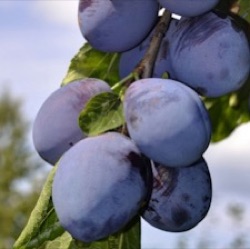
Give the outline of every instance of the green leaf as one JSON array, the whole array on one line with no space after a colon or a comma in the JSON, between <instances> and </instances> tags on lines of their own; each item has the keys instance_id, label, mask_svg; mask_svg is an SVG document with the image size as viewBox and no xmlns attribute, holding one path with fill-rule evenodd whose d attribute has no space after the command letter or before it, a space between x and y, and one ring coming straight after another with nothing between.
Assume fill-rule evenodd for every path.
<instances>
[{"instance_id":1,"label":"green leaf","mask_svg":"<svg viewBox=\"0 0 250 249\"><path fill-rule=\"evenodd\" d=\"M123 108L122 103L118 95L112 92L106 92L95 96L87 103L84 109L80 114L79 119L79 124L81 128L87 135L92 136L97 135L104 132L109 130L114 129L124 124Z\"/></svg>"},{"instance_id":2,"label":"green leaf","mask_svg":"<svg viewBox=\"0 0 250 249\"><path fill-rule=\"evenodd\" d=\"M99 51L94 49L87 43L86 43L75 56L71 61L67 74L63 80L62 85L65 85L75 80L83 78L96 78L101 79L107 82L111 86L119 80L118 65L119 57L119 53L107 53Z\"/></svg>"},{"instance_id":3,"label":"green leaf","mask_svg":"<svg viewBox=\"0 0 250 249\"><path fill-rule=\"evenodd\" d=\"M53 179L56 170L55 166L51 171L48 177L40 196L36 205L32 212L28 222L26 226L22 232L20 236L14 245L13 249L28 249L39 248L45 241L54 239L60 235L64 232L63 228L61 227L59 223L53 207L51 196L51 190Z\"/></svg>"},{"instance_id":4,"label":"green leaf","mask_svg":"<svg viewBox=\"0 0 250 249\"><path fill-rule=\"evenodd\" d=\"M233 95L228 95L219 98L213 99L206 99L205 102L209 112L212 126L212 142L217 142L224 139L230 135L232 131L240 125L246 122L250 121L250 117L248 109L248 102L247 98L243 100L236 106L230 105L230 100Z\"/></svg>"},{"instance_id":5,"label":"green leaf","mask_svg":"<svg viewBox=\"0 0 250 249\"><path fill-rule=\"evenodd\" d=\"M240 12L239 13L240 16L249 22L250 22L250 1L248 0L238 0Z\"/></svg>"},{"instance_id":6,"label":"green leaf","mask_svg":"<svg viewBox=\"0 0 250 249\"><path fill-rule=\"evenodd\" d=\"M74 241L69 233L65 232L60 236L55 239L55 240L47 242L45 248L46 249L74 249L78 248L74 245Z\"/></svg>"}]
</instances>

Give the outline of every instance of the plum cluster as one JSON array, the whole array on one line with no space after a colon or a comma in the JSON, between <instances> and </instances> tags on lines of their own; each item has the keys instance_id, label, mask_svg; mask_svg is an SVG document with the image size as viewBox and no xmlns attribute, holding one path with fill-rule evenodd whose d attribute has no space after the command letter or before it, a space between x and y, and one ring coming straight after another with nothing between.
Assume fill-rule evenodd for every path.
<instances>
[{"instance_id":1,"label":"plum cluster","mask_svg":"<svg viewBox=\"0 0 250 249\"><path fill-rule=\"evenodd\" d=\"M82 34L95 49L107 52L121 52L119 65L120 77L124 78L131 73L144 56L154 34L154 29L160 8L165 8L182 16L179 20L172 19L159 48L151 78L138 79L124 86L122 100L125 123L123 129L111 130L95 136L90 136L81 130L78 123L80 112L85 109L87 103L96 95L113 91L109 84L100 79L90 78L81 79L71 82L52 93L44 103L38 113L33 126L33 139L35 147L42 158L49 163L58 167L54 179L52 191L53 204L61 225L75 238L81 241L90 242L102 239L123 229L138 215L158 229L173 232L185 231L193 228L205 217L210 207L212 196L212 186L210 173L203 155L209 145L212 131L209 115L201 96L216 97L224 95L239 89L244 83L250 72L250 54L248 41L244 32L233 17L219 14L211 9L217 4L218 0L204 0L200 1L186 0L80 0L79 5L79 24ZM169 78L163 78L167 71Z\"/></svg>"},{"instance_id":2,"label":"plum cluster","mask_svg":"<svg viewBox=\"0 0 250 249\"><path fill-rule=\"evenodd\" d=\"M197 93L190 88L179 82L168 79L149 78L135 81L127 89L123 100L124 114L129 135L111 131L91 137L83 133L78 124L78 116L92 97L100 93L113 91L107 83L98 79L88 78L74 81L58 89L50 95L40 108L33 126L33 138L34 144L40 156L52 165L57 164L57 169L54 179L52 191L52 197L55 209L61 224L73 237L81 241L90 242L104 238L119 231L132 221L135 216L139 214L153 226L168 231L183 231L193 228L204 218L209 209L211 200L211 181L208 168L202 156L210 141L211 131L209 117L204 105Z\"/></svg>"}]
</instances>

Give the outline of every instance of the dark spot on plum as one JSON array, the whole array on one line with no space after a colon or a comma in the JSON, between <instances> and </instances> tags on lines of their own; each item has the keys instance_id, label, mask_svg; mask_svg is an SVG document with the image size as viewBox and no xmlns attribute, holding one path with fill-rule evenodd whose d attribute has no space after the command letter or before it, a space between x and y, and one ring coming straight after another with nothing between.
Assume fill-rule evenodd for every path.
<instances>
[{"instance_id":1,"label":"dark spot on plum","mask_svg":"<svg viewBox=\"0 0 250 249\"><path fill-rule=\"evenodd\" d=\"M172 20L172 24L173 22L175 27L178 25L179 21L179 20L176 19L174 23Z\"/></svg>"},{"instance_id":2,"label":"dark spot on plum","mask_svg":"<svg viewBox=\"0 0 250 249\"><path fill-rule=\"evenodd\" d=\"M138 154L133 151L130 151L126 157L126 161L127 159L131 164L132 167L136 167L138 169L141 176L144 182L145 186L152 186L152 183L153 179L151 167L150 162L149 160ZM150 198L152 189L149 189L146 199L147 202Z\"/></svg>"},{"instance_id":3,"label":"dark spot on plum","mask_svg":"<svg viewBox=\"0 0 250 249\"><path fill-rule=\"evenodd\" d=\"M81 12L85 11L83 10L85 9L90 6L91 6L92 2L92 0L80 0L79 5L79 11Z\"/></svg>"},{"instance_id":4,"label":"dark spot on plum","mask_svg":"<svg viewBox=\"0 0 250 249\"><path fill-rule=\"evenodd\" d=\"M146 210L149 212L156 212L154 208L152 206L148 206Z\"/></svg>"},{"instance_id":5,"label":"dark spot on plum","mask_svg":"<svg viewBox=\"0 0 250 249\"><path fill-rule=\"evenodd\" d=\"M132 127L135 129L137 128L137 124L139 119L138 116L133 113L132 112L129 118L129 121Z\"/></svg>"},{"instance_id":6,"label":"dark spot on plum","mask_svg":"<svg viewBox=\"0 0 250 249\"><path fill-rule=\"evenodd\" d=\"M68 144L72 147L74 144L75 143L71 142Z\"/></svg>"},{"instance_id":7,"label":"dark spot on plum","mask_svg":"<svg viewBox=\"0 0 250 249\"><path fill-rule=\"evenodd\" d=\"M183 193L181 197L184 202L188 202L190 199L190 195L186 193Z\"/></svg>"},{"instance_id":8,"label":"dark spot on plum","mask_svg":"<svg viewBox=\"0 0 250 249\"><path fill-rule=\"evenodd\" d=\"M143 165L142 157L140 155L133 151L131 151L126 157L126 158L131 164L131 166L139 168L141 168Z\"/></svg>"},{"instance_id":9,"label":"dark spot on plum","mask_svg":"<svg viewBox=\"0 0 250 249\"><path fill-rule=\"evenodd\" d=\"M210 197L206 195L207 196L203 196L202 201L205 202L209 201L210 199Z\"/></svg>"},{"instance_id":10,"label":"dark spot on plum","mask_svg":"<svg viewBox=\"0 0 250 249\"><path fill-rule=\"evenodd\" d=\"M119 207L122 203L121 202L121 198L115 195L113 195L112 198L112 200L115 206Z\"/></svg>"},{"instance_id":11,"label":"dark spot on plum","mask_svg":"<svg viewBox=\"0 0 250 249\"><path fill-rule=\"evenodd\" d=\"M189 206L193 209L196 207L191 203Z\"/></svg>"},{"instance_id":12,"label":"dark spot on plum","mask_svg":"<svg viewBox=\"0 0 250 249\"><path fill-rule=\"evenodd\" d=\"M153 217L152 221L157 222L155 223L160 223L161 219L160 215L156 212L157 215Z\"/></svg>"},{"instance_id":13,"label":"dark spot on plum","mask_svg":"<svg viewBox=\"0 0 250 249\"><path fill-rule=\"evenodd\" d=\"M187 222L190 218L190 216L187 210L184 209L180 207L176 206L175 207L171 209L172 218L173 222L177 225L175 226L180 226Z\"/></svg>"},{"instance_id":14,"label":"dark spot on plum","mask_svg":"<svg viewBox=\"0 0 250 249\"><path fill-rule=\"evenodd\" d=\"M159 200L154 198L155 199L151 199L152 203L153 202L159 203Z\"/></svg>"},{"instance_id":15,"label":"dark spot on plum","mask_svg":"<svg viewBox=\"0 0 250 249\"><path fill-rule=\"evenodd\" d=\"M191 48L202 43L207 40L213 35L217 32L218 32L227 27L227 22L223 20L216 18L215 17L213 13L209 12L209 13L196 17L190 18L184 18L180 20L176 30L175 33L179 36L178 43L176 47L176 52L177 54L181 52L182 50Z\"/></svg>"}]
</instances>

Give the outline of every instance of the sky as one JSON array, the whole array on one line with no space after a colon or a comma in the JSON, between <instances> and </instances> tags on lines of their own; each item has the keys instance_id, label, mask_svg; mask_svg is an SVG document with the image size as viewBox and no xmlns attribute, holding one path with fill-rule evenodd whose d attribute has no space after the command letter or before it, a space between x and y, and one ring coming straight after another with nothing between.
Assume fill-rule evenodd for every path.
<instances>
[{"instance_id":1,"label":"sky","mask_svg":"<svg viewBox=\"0 0 250 249\"><path fill-rule=\"evenodd\" d=\"M34 0L21 1L0 0L0 92L9 89L15 97L20 97L23 101L23 111L31 125L41 105L50 94L59 87L61 82L67 71L70 61L85 41L80 32L77 21L77 0L38 1ZM196 248L198 241L203 240L203 243L211 243L209 248L218 249L229 249L233 240L238 236L247 240L247 236L250 232L250 180L250 122L235 130L231 136L222 142L210 145L204 156L209 166L213 185L213 198L211 208L206 218L195 228L190 231L182 233L172 233L164 232L150 226L142 220L142 249L174 249L177 243L187 239L187 248L192 249ZM244 219L236 221L229 214L230 205L243 207ZM29 138L31 149L35 152L30 133ZM45 165L46 170L51 166ZM250 249L250 242L248 238L248 245Z\"/></svg>"}]
</instances>

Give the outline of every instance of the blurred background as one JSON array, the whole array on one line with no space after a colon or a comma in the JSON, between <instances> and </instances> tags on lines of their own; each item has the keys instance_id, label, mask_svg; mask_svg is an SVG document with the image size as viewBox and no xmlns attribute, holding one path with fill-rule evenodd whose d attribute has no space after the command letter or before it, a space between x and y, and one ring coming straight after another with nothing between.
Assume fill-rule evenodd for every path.
<instances>
[{"instance_id":1,"label":"blurred background","mask_svg":"<svg viewBox=\"0 0 250 249\"><path fill-rule=\"evenodd\" d=\"M0 202L0 249L9 249L23 228L38 197L45 179L51 167L39 158L34 149L31 136L32 124L41 105L50 94L59 87L61 82L67 71L71 59L85 42L79 30L77 20L77 0L65 1L20 1L0 0L0 7ZM223 141L209 146L205 156L211 172L213 185L213 198L211 208L206 218L196 227L190 231L182 233L172 233L164 232L154 228L142 220L142 249L149 249L230 249L250 249L250 122L237 128L230 137Z\"/></svg>"}]
</instances>

